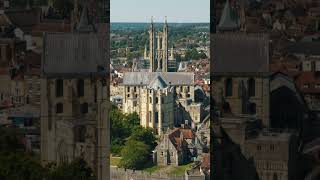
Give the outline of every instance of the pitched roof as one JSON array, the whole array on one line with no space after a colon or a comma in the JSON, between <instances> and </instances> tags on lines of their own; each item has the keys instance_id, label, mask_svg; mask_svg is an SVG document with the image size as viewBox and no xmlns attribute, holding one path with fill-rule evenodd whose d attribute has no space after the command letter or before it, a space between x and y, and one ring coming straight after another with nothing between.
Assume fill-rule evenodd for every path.
<instances>
[{"instance_id":1,"label":"pitched roof","mask_svg":"<svg viewBox=\"0 0 320 180\"><path fill-rule=\"evenodd\" d=\"M100 34L92 33L88 34L70 33L46 33L44 39L44 54L42 66L42 72L47 75L77 74L92 74L100 72L99 67L107 67L107 61L108 45L107 40L108 36L105 34Z\"/></svg>"},{"instance_id":2,"label":"pitched roof","mask_svg":"<svg viewBox=\"0 0 320 180\"><path fill-rule=\"evenodd\" d=\"M167 87L167 84L160 75L157 75L151 82L149 85L149 88L155 89L155 90L159 89L163 89Z\"/></svg>"},{"instance_id":3,"label":"pitched roof","mask_svg":"<svg viewBox=\"0 0 320 180\"><path fill-rule=\"evenodd\" d=\"M234 9L232 9L230 5L229 0L227 0L224 7L220 20L218 26L217 25L218 30L236 30L240 28L240 20L237 14Z\"/></svg>"},{"instance_id":4,"label":"pitched roof","mask_svg":"<svg viewBox=\"0 0 320 180\"><path fill-rule=\"evenodd\" d=\"M151 81L155 79L155 77L161 77L161 79L165 82L170 85L193 85L194 83L194 74L192 73L178 72L125 72L124 75L123 81L123 85L128 85L132 86L137 85L148 85L152 82Z\"/></svg>"},{"instance_id":5,"label":"pitched roof","mask_svg":"<svg viewBox=\"0 0 320 180\"><path fill-rule=\"evenodd\" d=\"M232 34L213 34L213 49L214 53L213 58L213 64L212 62L214 72L219 73L265 73L269 71L269 38L267 35L253 34L243 34L236 33Z\"/></svg>"},{"instance_id":6,"label":"pitched roof","mask_svg":"<svg viewBox=\"0 0 320 180\"><path fill-rule=\"evenodd\" d=\"M77 31L80 32L93 32L95 29L93 25L90 21L89 19L88 8L89 7L85 6L82 12L79 24L77 26Z\"/></svg>"},{"instance_id":7,"label":"pitched roof","mask_svg":"<svg viewBox=\"0 0 320 180\"><path fill-rule=\"evenodd\" d=\"M183 144L182 144L185 139L191 139L195 138L195 136L193 132L190 128L178 128L174 129L170 134L169 132L169 139L173 145L174 145L177 150L181 149ZM183 139L181 138L181 134L183 135Z\"/></svg>"}]
</instances>

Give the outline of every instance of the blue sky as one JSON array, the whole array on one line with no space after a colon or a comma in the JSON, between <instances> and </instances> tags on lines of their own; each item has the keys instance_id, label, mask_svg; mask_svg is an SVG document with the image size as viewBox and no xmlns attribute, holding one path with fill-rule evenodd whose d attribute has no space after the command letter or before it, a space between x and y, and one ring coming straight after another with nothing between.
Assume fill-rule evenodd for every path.
<instances>
[{"instance_id":1,"label":"blue sky","mask_svg":"<svg viewBox=\"0 0 320 180\"><path fill-rule=\"evenodd\" d=\"M151 16L154 16L154 22L164 22L164 16L168 16L168 22L210 22L210 0L110 0L110 8L111 22L150 22Z\"/></svg>"}]
</instances>

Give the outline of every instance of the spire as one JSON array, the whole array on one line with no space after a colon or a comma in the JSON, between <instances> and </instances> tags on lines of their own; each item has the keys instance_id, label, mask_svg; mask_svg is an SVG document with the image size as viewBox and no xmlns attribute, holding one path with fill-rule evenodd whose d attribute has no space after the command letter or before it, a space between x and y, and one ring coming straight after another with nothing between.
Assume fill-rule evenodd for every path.
<instances>
[{"instance_id":1,"label":"spire","mask_svg":"<svg viewBox=\"0 0 320 180\"><path fill-rule=\"evenodd\" d=\"M174 50L172 45L171 49L171 53L170 57L171 61L174 57L174 53L173 52Z\"/></svg>"},{"instance_id":2,"label":"spire","mask_svg":"<svg viewBox=\"0 0 320 180\"><path fill-rule=\"evenodd\" d=\"M218 30L221 31L231 31L238 30L240 27L240 21L238 16L234 9L230 6L229 0L226 0L226 1L222 14L220 18L220 21L218 25Z\"/></svg>"},{"instance_id":3,"label":"spire","mask_svg":"<svg viewBox=\"0 0 320 180\"><path fill-rule=\"evenodd\" d=\"M26 10L30 10L31 8L30 4L30 0L27 0L26 6Z\"/></svg>"},{"instance_id":4,"label":"spire","mask_svg":"<svg viewBox=\"0 0 320 180\"><path fill-rule=\"evenodd\" d=\"M95 31L95 29L92 23L90 22L88 12L88 8L86 3L83 8L81 16L80 21L77 27L78 32L91 32Z\"/></svg>"},{"instance_id":5,"label":"spire","mask_svg":"<svg viewBox=\"0 0 320 180\"><path fill-rule=\"evenodd\" d=\"M165 16L165 24L167 27L167 16Z\"/></svg>"},{"instance_id":6,"label":"spire","mask_svg":"<svg viewBox=\"0 0 320 180\"><path fill-rule=\"evenodd\" d=\"M144 59L148 59L147 50L147 45L145 45L144 54Z\"/></svg>"},{"instance_id":7,"label":"spire","mask_svg":"<svg viewBox=\"0 0 320 180\"><path fill-rule=\"evenodd\" d=\"M240 7L240 25L241 31L246 31L246 16L245 9L244 0L239 0L241 1L240 4L241 2Z\"/></svg>"}]
</instances>

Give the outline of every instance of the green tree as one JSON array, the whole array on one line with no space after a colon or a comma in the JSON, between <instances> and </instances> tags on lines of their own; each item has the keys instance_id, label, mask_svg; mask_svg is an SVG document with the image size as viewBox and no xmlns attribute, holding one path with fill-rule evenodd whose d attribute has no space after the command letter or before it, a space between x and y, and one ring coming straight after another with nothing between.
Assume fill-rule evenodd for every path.
<instances>
[{"instance_id":1,"label":"green tree","mask_svg":"<svg viewBox=\"0 0 320 180\"><path fill-rule=\"evenodd\" d=\"M9 153L5 152L7 153L0 153L0 179L3 180L42 180L45 175L45 170L40 164L32 155L23 153Z\"/></svg>"},{"instance_id":2,"label":"green tree","mask_svg":"<svg viewBox=\"0 0 320 180\"><path fill-rule=\"evenodd\" d=\"M80 159L76 159L70 163L68 163L62 164L58 166L54 163L48 165L47 167L48 171L47 180L94 180L96 179L91 169L84 160L79 158Z\"/></svg>"},{"instance_id":3,"label":"green tree","mask_svg":"<svg viewBox=\"0 0 320 180\"><path fill-rule=\"evenodd\" d=\"M140 126L136 128L135 128L132 134L129 138L128 140L134 140L142 142L149 146L149 151L151 154L151 152L155 147L157 145L156 140L156 138L152 129L148 128L145 128Z\"/></svg>"},{"instance_id":4,"label":"green tree","mask_svg":"<svg viewBox=\"0 0 320 180\"><path fill-rule=\"evenodd\" d=\"M129 115L124 114L114 106L113 107L110 114L111 128L111 153L119 155L122 147L124 144L127 138L130 137L133 132L135 128L139 127L140 121L139 117L137 113L127 114Z\"/></svg>"},{"instance_id":5,"label":"green tree","mask_svg":"<svg viewBox=\"0 0 320 180\"><path fill-rule=\"evenodd\" d=\"M119 166L124 168L131 169L142 169L144 166L149 160L149 151L150 147L144 143L139 141L133 140L128 140L122 150L121 153L122 158L121 158Z\"/></svg>"}]
</instances>

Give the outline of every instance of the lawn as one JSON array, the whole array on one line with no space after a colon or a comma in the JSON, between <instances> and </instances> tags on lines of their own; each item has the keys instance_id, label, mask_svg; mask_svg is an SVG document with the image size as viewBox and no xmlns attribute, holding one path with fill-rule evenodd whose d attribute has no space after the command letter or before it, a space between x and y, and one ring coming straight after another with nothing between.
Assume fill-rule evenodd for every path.
<instances>
[{"instance_id":1,"label":"lawn","mask_svg":"<svg viewBox=\"0 0 320 180\"><path fill-rule=\"evenodd\" d=\"M172 171L171 169L170 174L178 175L182 175L184 174L186 170L190 169L193 163L188 163L190 164L183 165L176 167L172 168Z\"/></svg>"},{"instance_id":2,"label":"lawn","mask_svg":"<svg viewBox=\"0 0 320 180\"><path fill-rule=\"evenodd\" d=\"M120 162L121 158L122 157L115 157L111 156L110 159L110 165L113 166L118 166Z\"/></svg>"},{"instance_id":3,"label":"lawn","mask_svg":"<svg viewBox=\"0 0 320 180\"><path fill-rule=\"evenodd\" d=\"M153 165L155 166L152 166L144 169L142 170L149 173L153 173L158 171L162 169L163 168L165 167L161 166Z\"/></svg>"}]
</instances>

